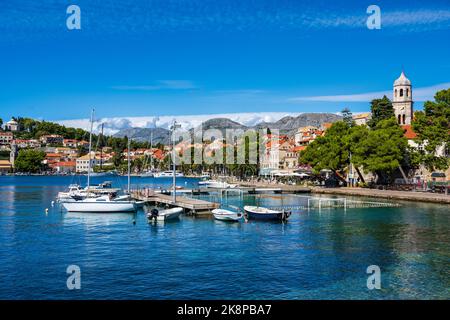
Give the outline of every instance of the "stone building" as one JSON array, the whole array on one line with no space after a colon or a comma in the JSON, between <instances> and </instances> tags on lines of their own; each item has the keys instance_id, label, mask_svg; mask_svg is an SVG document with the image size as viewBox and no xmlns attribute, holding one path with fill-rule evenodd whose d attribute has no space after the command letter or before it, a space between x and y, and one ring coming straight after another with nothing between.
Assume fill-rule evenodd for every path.
<instances>
[{"instance_id":1,"label":"stone building","mask_svg":"<svg viewBox=\"0 0 450 320\"><path fill-rule=\"evenodd\" d=\"M392 103L397 121L400 125L410 125L412 121L413 115L413 110L412 87L411 82L405 75L403 71L399 78L395 80L393 88L393 99Z\"/></svg>"}]
</instances>

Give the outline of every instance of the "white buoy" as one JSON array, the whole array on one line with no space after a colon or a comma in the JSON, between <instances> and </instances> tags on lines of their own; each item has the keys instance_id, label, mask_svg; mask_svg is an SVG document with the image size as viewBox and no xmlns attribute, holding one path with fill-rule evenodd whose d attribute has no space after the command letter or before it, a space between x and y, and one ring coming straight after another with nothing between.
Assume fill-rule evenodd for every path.
<instances>
[{"instance_id":1,"label":"white buoy","mask_svg":"<svg viewBox=\"0 0 450 320\"><path fill-rule=\"evenodd\" d=\"M53 207L55 202L53 201L51 201L51 206Z\"/></svg>"},{"instance_id":2,"label":"white buoy","mask_svg":"<svg viewBox=\"0 0 450 320\"><path fill-rule=\"evenodd\" d=\"M47 213L48 215L48 211L49 211L47 207L45 210L46 215Z\"/></svg>"}]
</instances>

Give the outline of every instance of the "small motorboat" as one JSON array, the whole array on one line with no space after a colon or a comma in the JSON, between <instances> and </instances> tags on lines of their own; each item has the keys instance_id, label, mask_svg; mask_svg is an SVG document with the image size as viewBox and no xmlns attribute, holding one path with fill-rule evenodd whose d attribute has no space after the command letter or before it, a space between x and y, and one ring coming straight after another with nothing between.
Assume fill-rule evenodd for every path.
<instances>
[{"instance_id":1,"label":"small motorboat","mask_svg":"<svg viewBox=\"0 0 450 320\"><path fill-rule=\"evenodd\" d=\"M268 208L255 206L244 206L244 210L246 214L247 214L249 219L262 220L269 220L286 221L292 213L289 211L281 210L273 210Z\"/></svg>"},{"instance_id":2,"label":"small motorboat","mask_svg":"<svg viewBox=\"0 0 450 320\"><path fill-rule=\"evenodd\" d=\"M148 220L153 221L151 220L160 221L165 221L178 219L180 214L183 212L183 208L179 207L163 210L159 210L155 208L149 209L146 205L145 208L147 212L148 210L147 215Z\"/></svg>"},{"instance_id":3,"label":"small motorboat","mask_svg":"<svg viewBox=\"0 0 450 320\"><path fill-rule=\"evenodd\" d=\"M220 209L216 209L212 210L213 215L216 220L234 222L236 222L241 220L245 217L242 213L224 209L218 208Z\"/></svg>"}]
</instances>

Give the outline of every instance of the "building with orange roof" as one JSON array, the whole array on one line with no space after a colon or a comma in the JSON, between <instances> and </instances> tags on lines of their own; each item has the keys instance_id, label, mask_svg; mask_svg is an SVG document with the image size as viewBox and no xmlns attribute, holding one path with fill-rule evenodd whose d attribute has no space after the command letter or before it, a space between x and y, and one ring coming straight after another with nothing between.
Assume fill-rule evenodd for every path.
<instances>
[{"instance_id":1,"label":"building with orange roof","mask_svg":"<svg viewBox=\"0 0 450 320\"><path fill-rule=\"evenodd\" d=\"M313 141L319 136L323 135L324 131L325 130L320 130L319 128L311 126L305 126L307 127L302 127L298 129L294 136L294 141L297 146L303 145L307 145Z\"/></svg>"},{"instance_id":2,"label":"building with orange roof","mask_svg":"<svg viewBox=\"0 0 450 320\"><path fill-rule=\"evenodd\" d=\"M56 162L49 165L50 168L59 173L72 173L76 171L76 161L59 161L61 162Z\"/></svg>"},{"instance_id":3,"label":"building with orange roof","mask_svg":"<svg viewBox=\"0 0 450 320\"><path fill-rule=\"evenodd\" d=\"M325 131L330 128L333 124L333 123L326 122L328 123L323 123L321 126L322 130Z\"/></svg>"},{"instance_id":4,"label":"building with orange roof","mask_svg":"<svg viewBox=\"0 0 450 320\"><path fill-rule=\"evenodd\" d=\"M367 113L361 113L353 115L352 118L356 125L367 125L368 122L371 118L371 113L369 112L365 112Z\"/></svg>"},{"instance_id":5,"label":"building with orange roof","mask_svg":"<svg viewBox=\"0 0 450 320\"><path fill-rule=\"evenodd\" d=\"M402 125L404 126L400 126L405 130L404 137L407 138L409 140L411 140L417 138L417 135L412 128L412 126L410 125Z\"/></svg>"}]
</instances>

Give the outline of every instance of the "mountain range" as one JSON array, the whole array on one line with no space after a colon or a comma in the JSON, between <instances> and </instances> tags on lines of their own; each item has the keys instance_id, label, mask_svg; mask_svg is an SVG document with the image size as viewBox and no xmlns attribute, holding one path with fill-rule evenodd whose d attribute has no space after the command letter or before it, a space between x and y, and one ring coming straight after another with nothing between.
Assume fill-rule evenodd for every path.
<instances>
[{"instance_id":1,"label":"mountain range","mask_svg":"<svg viewBox=\"0 0 450 320\"><path fill-rule=\"evenodd\" d=\"M213 118L205 121L194 129L192 127L189 131L190 133L197 132L201 127L203 131L210 129L217 129L221 131L224 137L226 129L240 129L244 130L253 128L254 129L270 128L271 129L278 129L281 134L285 134L289 136L293 136L299 127L310 126L314 126L318 127L324 123L331 122L335 122L341 120L342 116L332 113L303 113L295 117L289 115L274 122L261 122L253 126L246 126L238 122L225 118ZM122 137L126 136L130 137L134 140L142 142L150 142L151 135L153 135L153 144L161 143L167 145L170 141L170 130L163 128L133 128L122 129L113 135L116 137Z\"/></svg>"}]
</instances>

